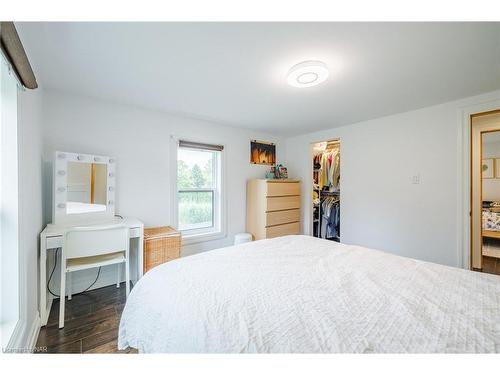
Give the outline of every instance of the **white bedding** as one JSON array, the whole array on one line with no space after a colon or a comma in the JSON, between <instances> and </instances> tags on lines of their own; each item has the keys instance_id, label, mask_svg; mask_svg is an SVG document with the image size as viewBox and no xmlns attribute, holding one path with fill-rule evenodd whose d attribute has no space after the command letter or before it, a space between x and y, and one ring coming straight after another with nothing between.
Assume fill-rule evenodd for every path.
<instances>
[{"instance_id":1,"label":"white bedding","mask_svg":"<svg viewBox=\"0 0 500 375\"><path fill-rule=\"evenodd\" d=\"M220 249L176 260L154 268L143 277L132 290L122 315L119 332L119 348L130 346L149 353L160 352L328 352L500 352L500 277L448 267L396 256L379 251L303 236L287 236Z\"/></svg>"}]
</instances>

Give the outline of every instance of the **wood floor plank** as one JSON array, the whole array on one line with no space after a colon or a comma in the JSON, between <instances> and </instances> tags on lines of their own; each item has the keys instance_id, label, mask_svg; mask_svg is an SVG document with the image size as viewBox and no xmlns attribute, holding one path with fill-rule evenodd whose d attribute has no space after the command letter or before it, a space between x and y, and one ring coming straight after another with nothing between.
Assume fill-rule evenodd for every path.
<instances>
[{"instance_id":1,"label":"wood floor plank","mask_svg":"<svg viewBox=\"0 0 500 375\"><path fill-rule=\"evenodd\" d=\"M55 346L50 346L46 347L48 348L47 353L82 353L82 340L78 340L73 342Z\"/></svg>"},{"instance_id":2,"label":"wood floor plank","mask_svg":"<svg viewBox=\"0 0 500 375\"><path fill-rule=\"evenodd\" d=\"M117 340L118 336L118 329L114 329L105 331L82 339L82 352L86 352L108 343L112 341Z\"/></svg>"},{"instance_id":3,"label":"wood floor plank","mask_svg":"<svg viewBox=\"0 0 500 375\"><path fill-rule=\"evenodd\" d=\"M123 282L119 289L114 285L90 291L74 296L71 301L66 300L65 309L65 326L62 330L58 328L59 300L54 301L51 309L47 326L41 328L36 347L47 348L45 352L41 349L40 353L46 352L50 353L134 353L138 351L131 349L117 351L117 340L120 317L126 302L125 293L125 286Z\"/></svg>"},{"instance_id":4,"label":"wood floor plank","mask_svg":"<svg viewBox=\"0 0 500 375\"><path fill-rule=\"evenodd\" d=\"M118 331L119 324L119 320L116 314L108 318L94 323L87 324L71 330L58 329L54 327L57 331L53 332L49 331L39 339L40 346L55 346L70 342L100 333L100 332L107 331L112 329Z\"/></svg>"},{"instance_id":5,"label":"wood floor plank","mask_svg":"<svg viewBox=\"0 0 500 375\"><path fill-rule=\"evenodd\" d=\"M114 340L102 345L84 352L86 354L108 354L113 353L124 354L128 354L137 353L137 350L130 348L129 348L125 350L118 350L118 345L117 340Z\"/></svg>"},{"instance_id":6,"label":"wood floor plank","mask_svg":"<svg viewBox=\"0 0 500 375\"><path fill-rule=\"evenodd\" d=\"M104 309L94 312L90 312L86 315L77 318L65 319L65 326L62 330L67 331L89 324L114 316L118 316L115 306L111 306ZM58 319L56 322L52 322L43 328L49 336L56 333L60 331L58 327Z\"/></svg>"},{"instance_id":7,"label":"wood floor plank","mask_svg":"<svg viewBox=\"0 0 500 375\"><path fill-rule=\"evenodd\" d=\"M500 267L498 267L498 259L493 257L483 256L483 265L482 272L500 275Z\"/></svg>"}]
</instances>

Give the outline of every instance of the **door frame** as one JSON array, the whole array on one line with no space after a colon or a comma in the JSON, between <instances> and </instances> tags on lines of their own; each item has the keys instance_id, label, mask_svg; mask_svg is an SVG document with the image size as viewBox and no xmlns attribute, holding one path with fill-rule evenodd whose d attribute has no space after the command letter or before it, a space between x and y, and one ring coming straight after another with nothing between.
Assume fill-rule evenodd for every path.
<instances>
[{"instance_id":1,"label":"door frame","mask_svg":"<svg viewBox=\"0 0 500 375\"><path fill-rule=\"evenodd\" d=\"M472 117L475 115L483 114L500 109L500 99L494 99L463 107L458 109L457 118L461 130L458 135L458 149L457 172L459 177L457 187L458 198L457 202L458 206L457 224L457 266L466 269L471 269L471 253L472 249L471 244L471 198L472 191L471 186L471 165L472 161L471 154L472 150L471 146L472 138Z\"/></svg>"},{"instance_id":2,"label":"door frame","mask_svg":"<svg viewBox=\"0 0 500 375\"><path fill-rule=\"evenodd\" d=\"M303 215L309 223L304 223L304 234L308 235L313 236L314 232L313 213L314 208L312 200L312 196L313 192L312 183L306 184L307 188L303 190L305 190L308 204L307 205L308 210L307 215ZM309 163L308 172L308 176L310 177L310 181L312 181L314 172L312 163L311 162L314 154L313 149L315 144L326 142L338 142L341 151L342 147L341 136L324 137L328 140L321 140L309 142L308 165ZM340 157L340 168L342 171L342 157ZM340 220L342 223L342 209L340 212ZM342 190L340 188L340 194L342 194ZM342 180L340 180L340 185L342 184Z\"/></svg>"},{"instance_id":3,"label":"door frame","mask_svg":"<svg viewBox=\"0 0 500 375\"><path fill-rule=\"evenodd\" d=\"M494 114L496 118L500 113L500 109L472 115L471 116L471 176L470 180L471 192L470 203L471 207L470 224L471 231L470 248L470 261L469 268L473 270L482 270L482 245L483 241L482 234L482 213L483 191L483 182L481 165L483 158L483 135L494 132L500 132L500 124L492 125L489 123L482 123L481 118ZM476 194L474 194L474 188L477 188ZM478 120L474 124L474 119ZM478 253L474 253L475 248ZM477 231L478 233L475 232L475 226ZM479 181L475 180L479 177Z\"/></svg>"}]
</instances>

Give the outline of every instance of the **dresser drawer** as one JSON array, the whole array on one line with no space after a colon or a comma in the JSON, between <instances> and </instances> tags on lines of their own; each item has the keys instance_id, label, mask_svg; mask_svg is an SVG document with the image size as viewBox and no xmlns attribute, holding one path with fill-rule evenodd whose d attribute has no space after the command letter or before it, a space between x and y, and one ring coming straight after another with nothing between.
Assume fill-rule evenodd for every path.
<instances>
[{"instance_id":1,"label":"dresser drawer","mask_svg":"<svg viewBox=\"0 0 500 375\"><path fill-rule=\"evenodd\" d=\"M267 182L267 197L280 196L287 196L300 195L300 183L296 182Z\"/></svg>"},{"instance_id":2,"label":"dresser drawer","mask_svg":"<svg viewBox=\"0 0 500 375\"><path fill-rule=\"evenodd\" d=\"M284 197L267 197L266 212L273 211L295 209L300 208L300 196L286 196Z\"/></svg>"},{"instance_id":3,"label":"dresser drawer","mask_svg":"<svg viewBox=\"0 0 500 375\"><path fill-rule=\"evenodd\" d=\"M300 221L300 210L296 209L289 210L270 212L266 213L266 226L272 226L281 224L297 222Z\"/></svg>"},{"instance_id":4,"label":"dresser drawer","mask_svg":"<svg viewBox=\"0 0 500 375\"><path fill-rule=\"evenodd\" d=\"M266 228L266 238L270 238L288 235L294 235L299 234L300 230L300 224L301 223L297 222L296 223L292 223L280 225L275 226Z\"/></svg>"}]
</instances>

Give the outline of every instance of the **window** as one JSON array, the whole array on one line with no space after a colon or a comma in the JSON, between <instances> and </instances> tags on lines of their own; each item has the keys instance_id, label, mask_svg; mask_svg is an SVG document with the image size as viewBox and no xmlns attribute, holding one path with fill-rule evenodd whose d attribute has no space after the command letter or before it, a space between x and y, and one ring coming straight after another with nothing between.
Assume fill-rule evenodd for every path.
<instances>
[{"instance_id":1,"label":"window","mask_svg":"<svg viewBox=\"0 0 500 375\"><path fill-rule=\"evenodd\" d=\"M6 348L17 324L19 319L19 263L18 208L18 167L17 114L17 83L12 70L0 53L0 180L0 222L1 294L1 348Z\"/></svg>"},{"instance_id":2,"label":"window","mask_svg":"<svg viewBox=\"0 0 500 375\"><path fill-rule=\"evenodd\" d=\"M177 152L177 222L178 228L185 237L222 234L221 218L222 210L221 168L222 162L222 146L202 144L184 141L179 141Z\"/></svg>"}]
</instances>

